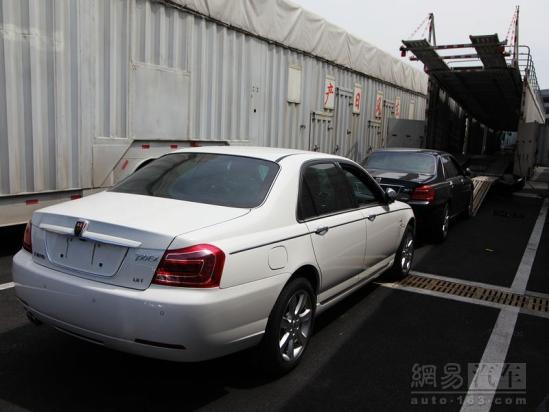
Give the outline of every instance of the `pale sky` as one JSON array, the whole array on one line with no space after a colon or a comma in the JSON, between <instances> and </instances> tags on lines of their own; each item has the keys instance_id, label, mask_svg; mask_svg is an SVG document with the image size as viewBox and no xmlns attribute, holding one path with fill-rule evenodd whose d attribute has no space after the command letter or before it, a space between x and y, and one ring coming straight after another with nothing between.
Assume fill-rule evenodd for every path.
<instances>
[{"instance_id":1,"label":"pale sky","mask_svg":"<svg viewBox=\"0 0 549 412\"><path fill-rule=\"evenodd\" d=\"M519 30L519 43L530 46L541 88L549 88L549 0L376 0L291 0L294 2L384 50L396 56L400 56L399 49L402 39L408 39L410 35L430 12L434 12L437 44L469 43L469 34L489 34L498 33L500 40L505 39L516 5L520 5Z\"/></svg>"}]
</instances>

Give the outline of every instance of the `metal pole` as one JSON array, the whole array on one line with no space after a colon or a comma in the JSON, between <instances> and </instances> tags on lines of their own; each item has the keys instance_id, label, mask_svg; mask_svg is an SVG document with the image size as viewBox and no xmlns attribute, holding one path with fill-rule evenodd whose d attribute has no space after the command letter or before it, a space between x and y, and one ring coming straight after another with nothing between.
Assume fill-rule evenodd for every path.
<instances>
[{"instance_id":1,"label":"metal pole","mask_svg":"<svg viewBox=\"0 0 549 412\"><path fill-rule=\"evenodd\" d=\"M470 43L464 43L460 44L456 44L436 45L431 45L425 48L417 47L419 48L410 48L403 46L398 50L410 51L414 51L437 50L455 49L466 48L474 48L476 44ZM507 42L503 41L496 43L487 43L482 45L486 47L490 47L505 46Z\"/></svg>"},{"instance_id":2,"label":"metal pole","mask_svg":"<svg viewBox=\"0 0 549 412\"><path fill-rule=\"evenodd\" d=\"M430 45L434 46L436 45L436 41L434 27L434 13L429 13L429 18L428 37L428 41Z\"/></svg>"},{"instance_id":3,"label":"metal pole","mask_svg":"<svg viewBox=\"0 0 549 412\"><path fill-rule=\"evenodd\" d=\"M487 143L488 127L487 126L483 125L483 140L481 154L485 155Z\"/></svg>"},{"instance_id":4,"label":"metal pole","mask_svg":"<svg viewBox=\"0 0 549 412\"><path fill-rule=\"evenodd\" d=\"M432 37L432 28L431 23L432 13L430 13L429 16L429 21L428 38L428 43L432 45L431 39Z\"/></svg>"},{"instance_id":5,"label":"metal pole","mask_svg":"<svg viewBox=\"0 0 549 412\"><path fill-rule=\"evenodd\" d=\"M517 6L516 9L515 29L514 36L514 62L515 68L519 69L519 6Z\"/></svg>"},{"instance_id":6,"label":"metal pole","mask_svg":"<svg viewBox=\"0 0 549 412\"><path fill-rule=\"evenodd\" d=\"M463 155L467 154L468 144L470 129L471 118L468 114L466 118L465 128L465 132L464 141L463 145L462 152Z\"/></svg>"},{"instance_id":7,"label":"metal pole","mask_svg":"<svg viewBox=\"0 0 549 412\"><path fill-rule=\"evenodd\" d=\"M432 31L432 43L430 43L434 46L436 46L437 43L436 40L435 25L434 20L434 13L430 13L430 31Z\"/></svg>"}]
</instances>

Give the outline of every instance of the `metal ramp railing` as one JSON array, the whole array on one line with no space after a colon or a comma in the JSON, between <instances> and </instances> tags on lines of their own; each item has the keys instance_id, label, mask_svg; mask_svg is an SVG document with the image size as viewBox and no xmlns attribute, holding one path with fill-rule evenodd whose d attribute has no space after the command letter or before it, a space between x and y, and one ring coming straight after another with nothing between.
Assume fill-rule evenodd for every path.
<instances>
[{"instance_id":1,"label":"metal ramp railing","mask_svg":"<svg viewBox=\"0 0 549 412\"><path fill-rule=\"evenodd\" d=\"M494 176L477 176L472 179L474 187L473 194L473 207L472 214L474 217L477 213L488 192L493 184L498 178Z\"/></svg>"}]
</instances>

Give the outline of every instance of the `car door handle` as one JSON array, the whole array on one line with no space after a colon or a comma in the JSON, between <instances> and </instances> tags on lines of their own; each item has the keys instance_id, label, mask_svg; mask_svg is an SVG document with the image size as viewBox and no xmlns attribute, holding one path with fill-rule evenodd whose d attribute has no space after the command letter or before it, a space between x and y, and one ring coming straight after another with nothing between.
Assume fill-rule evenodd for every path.
<instances>
[{"instance_id":1,"label":"car door handle","mask_svg":"<svg viewBox=\"0 0 549 412\"><path fill-rule=\"evenodd\" d=\"M378 216L374 214L372 215L367 216L367 218L368 220L373 222L376 218Z\"/></svg>"},{"instance_id":2,"label":"car door handle","mask_svg":"<svg viewBox=\"0 0 549 412\"><path fill-rule=\"evenodd\" d=\"M315 230L315 234L323 236L324 235L328 232L329 228L328 226L323 226L325 227L320 227Z\"/></svg>"}]
</instances>

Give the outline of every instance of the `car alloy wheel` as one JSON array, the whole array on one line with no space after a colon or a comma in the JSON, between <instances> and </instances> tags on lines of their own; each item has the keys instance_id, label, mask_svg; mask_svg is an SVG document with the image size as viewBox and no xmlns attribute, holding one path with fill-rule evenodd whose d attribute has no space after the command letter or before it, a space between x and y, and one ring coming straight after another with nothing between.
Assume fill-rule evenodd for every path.
<instances>
[{"instance_id":1,"label":"car alloy wheel","mask_svg":"<svg viewBox=\"0 0 549 412\"><path fill-rule=\"evenodd\" d=\"M281 356L284 361L291 362L300 357L303 352L310 337L311 332L313 308L309 294L303 290L297 290L290 298L287 304L280 324L279 339L279 347Z\"/></svg>"},{"instance_id":2,"label":"car alloy wheel","mask_svg":"<svg viewBox=\"0 0 549 412\"><path fill-rule=\"evenodd\" d=\"M311 283L303 277L297 277L290 280L281 292L270 315L264 335L257 352L259 365L263 371L270 376L279 376L292 370L302 359L312 335L316 305L316 295Z\"/></svg>"},{"instance_id":3,"label":"car alloy wheel","mask_svg":"<svg viewBox=\"0 0 549 412\"><path fill-rule=\"evenodd\" d=\"M445 205L443 215L441 231L442 238L446 238L447 234L448 234L450 217L449 214L449 210L448 205Z\"/></svg>"},{"instance_id":4,"label":"car alloy wheel","mask_svg":"<svg viewBox=\"0 0 549 412\"><path fill-rule=\"evenodd\" d=\"M389 272L390 277L395 280L399 280L408 275L412 265L414 253L414 228L410 223L405 230L398 248L393 265Z\"/></svg>"},{"instance_id":5,"label":"car alloy wheel","mask_svg":"<svg viewBox=\"0 0 549 412\"><path fill-rule=\"evenodd\" d=\"M474 208L474 202L473 195L471 195L467 211L467 217L471 217L473 216Z\"/></svg>"},{"instance_id":6,"label":"car alloy wheel","mask_svg":"<svg viewBox=\"0 0 549 412\"><path fill-rule=\"evenodd\" d=\"M400 257L401 269L403 274L408 274L409 270L410 271L414 253L414 241L412 233L409 231L407 231L403 243L403 245Z\"/></svg>"},{"instance_id":7,"label":"car alloy wheel","mask_svg":"<svg viewBox=\"0 0 549 412\"><path fill-rule=\"evenodd\" d=\"M450 221L449 206L447 203L442 208L437 211L435 216L433 216L433 221L431 224L430 228L432 239L435 243L439 243L444 241L448 234Z\"/></svg>"}]
</instances>

